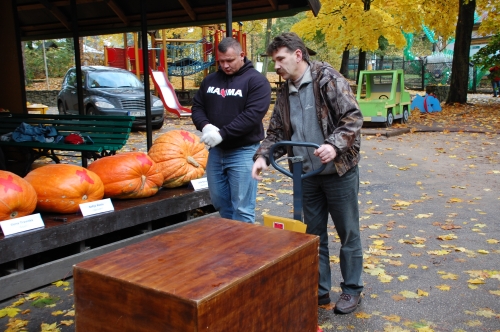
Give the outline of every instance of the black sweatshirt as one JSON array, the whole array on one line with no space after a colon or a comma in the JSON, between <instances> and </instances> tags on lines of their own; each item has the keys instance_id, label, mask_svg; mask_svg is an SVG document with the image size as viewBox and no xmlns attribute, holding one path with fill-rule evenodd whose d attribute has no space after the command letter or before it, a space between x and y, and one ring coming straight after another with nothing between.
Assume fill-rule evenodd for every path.
<instances>
[{"instance_id":1,"label":"black sweatshirt","mask_svg":"<svg viewBox=\"0 0 500 332\"><path fill-rule=\"evenodd\" d=\"M193 99L192 114L192 120L198 130L202 131L203 127L209 123L219 128L219 132L223 140L218 146L223 149L238 148L260 142L264 137L264 131L262 120L269 108L271 95L271 87L267 79L253 67L252 62L245 57L243 66L233 75L227 75L220 69L216 72L209 75L202 81L200 88Z\"/></svg>"}]
</instances>

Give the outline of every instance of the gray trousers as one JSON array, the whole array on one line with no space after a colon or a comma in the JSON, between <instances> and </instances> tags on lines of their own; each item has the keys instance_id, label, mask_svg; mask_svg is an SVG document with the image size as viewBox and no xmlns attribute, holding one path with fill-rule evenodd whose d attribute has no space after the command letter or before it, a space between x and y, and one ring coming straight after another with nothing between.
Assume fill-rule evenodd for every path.
<instances>
[{"instance_id":1,"label":"gray trousers","mask_svg":"<svg viewBox=\"0 0 500 332\"><path fill-rule=\"evenodd\" d=\"M343 292L352 295L359 295L363 289L363 284L361 278L363 258L360 235L358 198L359 186L359 170L357 165L341 177L336 174L312 176L303 180L303 201L304 221L307 225L307 233L320 236L319 261L319 279L318 296L324 295L331 290L331 274L328 244L329 243L327 225L329 212L341 241L340 256L340 269L343 279L340 285Z\"/></svg>"}]
</instances>

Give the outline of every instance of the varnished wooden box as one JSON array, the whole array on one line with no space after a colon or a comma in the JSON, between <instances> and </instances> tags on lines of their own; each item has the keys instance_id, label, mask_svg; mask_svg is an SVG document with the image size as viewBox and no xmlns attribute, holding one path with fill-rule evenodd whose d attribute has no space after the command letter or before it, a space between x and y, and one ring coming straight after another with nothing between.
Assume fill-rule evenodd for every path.
<instances>
[{"instance_id":1,"label":"varnished wooden box","mask_svg":"<svg viewBox=\"0 0 500 332\"><path fill-rule=\"evenodd\" d=\"M213 331L228 332L232 331L279 332L317 332L318 237L294 232L274 229L216 217L207 217L144 241L75 265L73 273L77 332L102 331L164 332Z\"/></svg>"}]
</instances>

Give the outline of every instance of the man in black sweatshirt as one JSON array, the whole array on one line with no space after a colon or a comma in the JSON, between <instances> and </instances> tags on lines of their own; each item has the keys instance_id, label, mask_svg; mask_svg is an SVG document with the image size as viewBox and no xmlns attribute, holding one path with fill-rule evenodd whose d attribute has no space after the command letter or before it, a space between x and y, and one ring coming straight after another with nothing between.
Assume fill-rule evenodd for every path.
<instances>
[{"instance_id":1,"label":"man in black sweatshirt","mask_svg":"<svg viewBox=\"0 0 500 332\"><path fill-rule=\"evenodd\" d=\"M241 46L237 40L227 36L219 43L217 51L219 70L204 79L193 100L192 113L192 120L198 130L202 131L201 141L209 146L209 156L206 170L209 190L213 206L219 211L221 217L236 220L253 223L255 219L255 208L257 185L257 181L251 177L253 162L252 158L264 136L262 120L269 108L271 95L271 88L267 79L254 68L251 62L246 58Z\"/></svg>"}]
</instances>

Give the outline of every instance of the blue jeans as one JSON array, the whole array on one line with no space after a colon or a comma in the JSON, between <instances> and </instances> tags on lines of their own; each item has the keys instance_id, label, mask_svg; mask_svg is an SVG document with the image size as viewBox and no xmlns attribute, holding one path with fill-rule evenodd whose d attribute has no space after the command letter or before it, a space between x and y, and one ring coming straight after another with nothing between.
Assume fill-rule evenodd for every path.
<instances>
[{"instance_id":1,"label":"blue jeans","mask_svg":"<svg viewBox=\"0 0 500 332\"><path fill-rule=\"evenodd\" d=\"M303 180L303 201L304 221L307 225L307 233L320 236L319 261L319 277L318 296L324 295L331 290L331 274L328 243L328 214L330 214L341 242L340 255L340 269L343 279L341 284L342 292L352 295L359 295L363 289L363 284L361 279L363 258L360 235L358 198L359 186L359 170L357 165L341 177L336 174L312 176Z\"/></svg>"},{"instance_id":2,"label":"blue jeans","mask_svg":"<svg viewBox=\"0 0 500 332\"><path fill-rule=\"evenodd\" d=\"M215 209L219 211L221 217L236 220L252 223L255 223L255 209L256 201L257 181L251 177L251 172L253 164L253 157L259 145L257 142L256 144L229 150L223 150L216 146L210 149L206 170L208 185L212 203Z\"/></svg>"},{"instance_id":3,"label":"blue jeans","mask_svg":"<svg viewBox=\"0 0 500 332\"><path fill-rule=\"evenodd\" d=\"M497 97L500 89L500 81L496 81L492 80L491 83L492 83L493 93L495 97Z\"/></svg>"}]
</instances>

